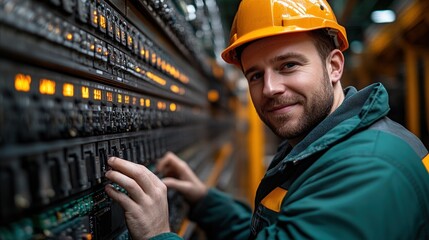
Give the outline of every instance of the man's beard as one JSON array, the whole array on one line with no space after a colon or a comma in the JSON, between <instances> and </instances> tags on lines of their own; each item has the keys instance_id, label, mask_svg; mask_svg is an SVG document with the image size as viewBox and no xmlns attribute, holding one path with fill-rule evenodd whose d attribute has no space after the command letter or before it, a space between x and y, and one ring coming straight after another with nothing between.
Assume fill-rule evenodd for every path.
<instances>
[{"instance_id":1,"label":"man's beard","mask_svg":"<svg viewBox=\"0 0 429 240\"><path fill-rule=\"evenodd\" d=\"M267 117L258 112L259 116L268 127L278 136L283 139L302 139L315 127L329 115L333 104L334 98L333 88L331 84L326 70L323 73L322 85L314 92L313 92L310 100L301 95L295 95L288 97L280 96L279 98L273 99L266 103L264 106L274 106L289 103L296 103L305 107L302 115L293 117L298 117L298 119L293 119L296 124L286 123L292 119L286 114L279 115L277 116ZM275 123L280 123L276 127Z\"/></svg>"}]
</instances>

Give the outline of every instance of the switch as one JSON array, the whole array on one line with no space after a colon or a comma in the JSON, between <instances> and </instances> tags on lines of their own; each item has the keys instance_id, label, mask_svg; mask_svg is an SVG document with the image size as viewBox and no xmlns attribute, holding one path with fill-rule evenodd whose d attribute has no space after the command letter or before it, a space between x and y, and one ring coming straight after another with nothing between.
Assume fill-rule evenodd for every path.
<instances>
[{"instance_id":1,"label":"switch","mask_svg":"<svg viewBox=\"0 0 429 240\"><path fill-rule=\"evenodd\" d=\"M92 185L93 186L101 182L100 180L101 178L101 169L100 162L98 157L96 157L96 151L94 142L89 144L85 144L83 147L83 155L87 171L88 180Z\"/></svg>"}]
</instances>

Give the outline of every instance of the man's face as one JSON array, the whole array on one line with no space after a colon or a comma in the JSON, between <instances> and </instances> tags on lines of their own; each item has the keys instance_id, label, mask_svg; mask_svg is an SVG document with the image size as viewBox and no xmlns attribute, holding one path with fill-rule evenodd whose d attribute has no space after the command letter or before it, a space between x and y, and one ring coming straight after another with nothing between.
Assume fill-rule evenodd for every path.
<instances>
[{"instance_id":1,"label":"man's face","mask_svg":"<svg viewBox=\"0 0 429 240\"><path fill-rule=\"evenodd\" d=\"M325 67L310 36L305 33L294 33L288 35L269 37L252 43L243 50L241 60L243 72L248 81L252 101L260 117L271 130L280 137L290 140L292 144L298 143L310 131L330 113L334 99L334 90Z\"/></svg>"}]
</instances>

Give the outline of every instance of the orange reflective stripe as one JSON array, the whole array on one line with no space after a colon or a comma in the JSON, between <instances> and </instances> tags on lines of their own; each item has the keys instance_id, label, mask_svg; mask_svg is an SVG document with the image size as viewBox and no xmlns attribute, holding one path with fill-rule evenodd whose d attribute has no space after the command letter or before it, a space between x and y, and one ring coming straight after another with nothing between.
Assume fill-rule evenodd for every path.
<instances>
[{"instance_id":1,"label":"orange reflective stripe","mask_svg":"<svg viewBox=\"0 0 429 240\"><path fill-rule=\"evenodd\" d=\"M288 191L282 188L278 187L275 189L266 196L261 202L265 207L271 210L276 212L280 212L281 205L282 201L286 195Z\"/></svg>"},{"instance_id":2,"label":"orange reflective stripe","mask_svg":"<svg viewBox=\"0 0 429 240\"><path fill-rule=\"evenodd\" d=\"M422 161L424 165L425 166L427 171L429 172L429 154L425 156Z\"/></svg>"}]
</instances>

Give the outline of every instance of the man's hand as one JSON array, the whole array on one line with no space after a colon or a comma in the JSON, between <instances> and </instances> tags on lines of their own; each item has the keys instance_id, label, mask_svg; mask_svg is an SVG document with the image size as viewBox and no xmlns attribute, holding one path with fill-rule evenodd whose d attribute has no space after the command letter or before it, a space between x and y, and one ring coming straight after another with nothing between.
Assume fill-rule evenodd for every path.
<instances>
[{"instance_id":1,"label":"man's hand","mask_svg":"<svg viewBox=\"0 0 429 240\"><path fill-rule=\"evenodd\" d=\"M207 195L208 190L204 183L199 179L188 165L182 160L177 156L171 152L167 152L157 165L157 169L164 177L162 180L168 187L176 190L182 194L189 203L195 203Z\"/></svg>"},{"instance_id":2,"label":"man's hand","mask_svg":"<svg viewBox=\"0 0 429 240\"><path fill-rule=\"evenodd\" d=\"M125 217L132 239L146 239L165 232L170 232L169 223L167 195L167 187L160 179L144 166L118 158L114 157L108 159L108 164L113 168L105 174L108 179L122 187L128 192L128 196L123 193L118 191L108 184L105 188L107 194L121 205L125 212Z\"/></svg>"}]
</instances>

